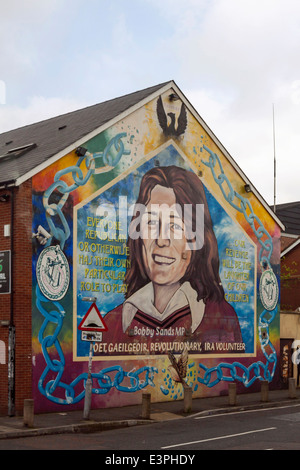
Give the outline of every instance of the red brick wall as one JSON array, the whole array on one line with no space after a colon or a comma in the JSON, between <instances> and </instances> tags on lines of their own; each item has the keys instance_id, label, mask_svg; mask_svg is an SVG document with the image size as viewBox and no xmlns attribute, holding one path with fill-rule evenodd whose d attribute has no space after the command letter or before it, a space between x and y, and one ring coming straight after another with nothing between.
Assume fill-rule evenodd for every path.
<instances>
[{"instance_id":1,"label":"red brick wall","mask_svg":"<svg viewBox=\"0 0 300 470\"><path fill-rule=\"evenodd\" d=\"M291 310L293 311L300 307L300 245L298 245L288 253L281 259L281 310Z\"/></svg>"},{"instance_id":2,"label":"red brick wall","mask_svg":"<svg viewBox=\"0 0 300 470\"><path fill-rule=\"evenodd\" d=\"M32 204L31 179L20 186L14 189L14 210L13 233L12 268L13 278L13 321L15 329L15 414L20 415L23 411L24 399L31 398L32 390L32 338L31 315L32 245L31 241L32 233ZM0 364L0 415L6 415L8 411L8 326L0 326L0 341L4 341L6 348L6 364ZM10 237L4 237L4 224L10 224L11 200L0 204L0 250L11 250ZM10 310L11 294L0 294L0 320L10 320ZM10 190L0 190L0 194L12 192Z\"/></svg>"},{"instance_id":3,"label":"red brick wall","mask_svg":"<svg viewBox=\"0 0 300 470\"><path fill-rule=\"evenodd\" d=\"M298 238L286 236L284 234L282 235L281 236L281 252L282 252L290 245L294 243L297 239Z\"/></svg>"}]
</instances>

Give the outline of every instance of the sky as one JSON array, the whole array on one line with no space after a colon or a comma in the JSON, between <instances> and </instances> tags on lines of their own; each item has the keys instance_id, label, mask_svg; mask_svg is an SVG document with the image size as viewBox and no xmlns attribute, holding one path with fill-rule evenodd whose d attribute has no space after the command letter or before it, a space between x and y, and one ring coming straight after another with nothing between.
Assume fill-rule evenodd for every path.
<instances>
[{"instance_id":1,"label":"sky","mask_svg":"<svg viewBox=\"0 0 300 470\"><path fill-rule=\"evenodd\" d=\"M69 0L1 0L0 29L0 133L12 129L91 105L170 80L174 81L268 204L274 205L274 161L276 161L276 204L300 201L300 0Z\"/></svg>"}]
</instances>

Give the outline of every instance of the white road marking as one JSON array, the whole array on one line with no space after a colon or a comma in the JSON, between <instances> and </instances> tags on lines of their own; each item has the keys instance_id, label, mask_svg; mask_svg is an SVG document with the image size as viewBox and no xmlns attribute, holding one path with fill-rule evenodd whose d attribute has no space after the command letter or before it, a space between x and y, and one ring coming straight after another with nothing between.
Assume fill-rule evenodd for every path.
<instances>
[{"instance_id":1,"label":"white road marking","mask_svg":"<svg viewBox=\"0 0 300 470\"><path fill-rule=\"evenodd\" d=\"M169 449L171 448L184 446L207 442L224 439L236 437L251 434L269 431L278 429L275 427L269 427L271 428L259 429L251 431L234 434L222 436L215 437L196 441L192 441L183 443L176 444L168 446L161 447L161 449Z\"/></svg>"},{"instance_id":2,"label":"white road marking","mask_svg":"<svg viewBox=\"0 0 300 470\"><path fill-rule=\"evenodd\" d=\"M229 417L236 414L249 413L261 412L266 411L271 411L283 409L287 408L298 407L300 406L300 404L297 404L293 405L289 405L277 407L274 407L266 408L249 410L231 411L223 413L218 413L210 415L201 416L197 416L202 413L204 412L200 412L196 414L186 417L189 418L200 419L204 419L218 417L227 416Z\"/></svg>"}]
</instances>

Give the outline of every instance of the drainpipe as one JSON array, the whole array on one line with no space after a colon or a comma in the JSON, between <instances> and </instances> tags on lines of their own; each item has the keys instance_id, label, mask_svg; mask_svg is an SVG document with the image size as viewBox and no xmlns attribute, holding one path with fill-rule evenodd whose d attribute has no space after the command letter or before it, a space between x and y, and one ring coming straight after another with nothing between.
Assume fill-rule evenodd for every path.
<instances>
[{"instance_id":1,"label":"drainpipe","mask_svg":"<svg viewBox=\"0 0 300 470\"><path fill-rule=\"evenodd\" d=\"M15 415L15 336L14 313L14 251L13 253L14 247L13 241L14 233L14 187L11 187L11 216L10 239L11 261L11 277L10 281L11 283L10 306L9 338L8 341L8 415L11 417Z\"/></svg>"}]
</instances>

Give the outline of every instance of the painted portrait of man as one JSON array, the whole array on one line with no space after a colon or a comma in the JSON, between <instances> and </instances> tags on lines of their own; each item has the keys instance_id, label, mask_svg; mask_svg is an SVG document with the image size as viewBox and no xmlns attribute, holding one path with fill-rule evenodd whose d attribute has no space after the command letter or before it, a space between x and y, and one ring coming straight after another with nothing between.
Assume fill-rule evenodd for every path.
<instances>
[{"instance_id":1,"label":"painted portrait of man","mask_svg":"<svg viewBox=\"0 0 300 470\"><path fill-rule=\"evenodd\" d=\"M136 352L155 354L165 352L162 343L172 346L179 351L184 343L190 345L190 352L199 354L211 352L216 344L222 342L233 347L225 348L224 352L244 352L242 348L243 341L239 321L234 309L225 299L219 272L219 262L218 247L207 202L203 184L196 174L178 166L153 167L143 175L134 213L129 228L128 244L130 261L125 277L127 288L124 302L104 316L108 331L103 334L103 341L119 343L137 343ZM234 345L238 345L238 351Z\"/></svg>"}]
</instances>

